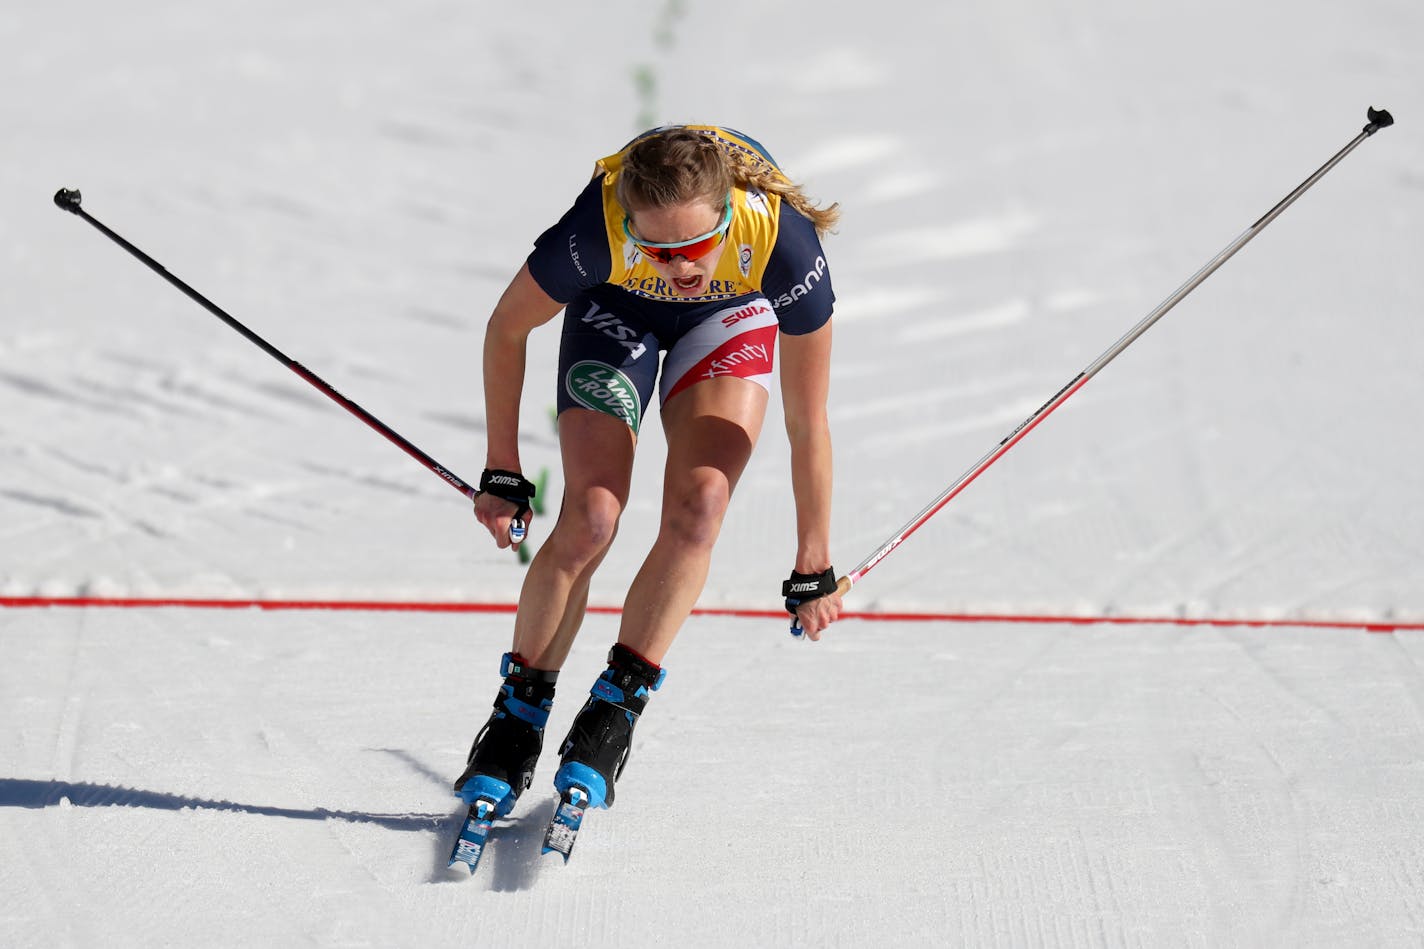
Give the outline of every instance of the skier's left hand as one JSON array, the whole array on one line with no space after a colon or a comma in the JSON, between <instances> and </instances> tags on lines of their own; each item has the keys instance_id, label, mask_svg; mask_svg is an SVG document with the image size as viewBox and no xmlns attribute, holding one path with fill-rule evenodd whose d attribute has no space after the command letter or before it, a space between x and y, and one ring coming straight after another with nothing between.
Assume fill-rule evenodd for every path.
<instances>
[{"instance_id":1,"label":"skier's left hand","mask_svg":"<svg viewBox=\"0 0 1424 949\"><path fill-rule=\"evenodd\" d=\"M795 610L795 623L811 641L819 641L823 631L838 619L843 604L841 595L836 591L801 604Z\"/></svg>"},{"instance_id":2,"label":"skier's left hand","mask_svg":"<svg viewBox=\"0 0 1424 949\"><path fill-rule=\"evenodd\" d=\"M782 589L787 611L795 618L791 631L793 635L799 636L803 634L812 641L819 641L822 632L838 619L842 604L841 591L832 566L819 573L804 574L794 570Z\"/></svg>"}]
</instances>

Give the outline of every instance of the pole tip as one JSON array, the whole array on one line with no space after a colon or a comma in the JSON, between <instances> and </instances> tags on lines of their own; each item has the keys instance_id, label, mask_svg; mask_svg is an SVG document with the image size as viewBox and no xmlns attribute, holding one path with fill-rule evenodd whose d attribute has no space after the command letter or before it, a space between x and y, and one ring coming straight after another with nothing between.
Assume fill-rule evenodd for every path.
<instances>
[{"instance_id":1,"label":"pole tip","mask_svg":"<svg viewBox=\"0 0 1424 949\"><path fill-rule=\"evenodd\" d=\"M81 204L81 194L79 190L65 189L61 188L54 196L54 201L57 206L62 209L77 214Z\"/></svg>"},{"instance_id":2,"label":"pole tip","mask_svg":"<svg viewBox=\"0 0 1424 949\"><path fill-rule=\"evenodd\" d=\"M1372 135L1381 129L1393 125L1395 120L1388 111L1383 109L1377 110L1370 106L1367 111L1367 117L1369 121L1364 130L1367 134Z\"/></svg>"}]
</instances>

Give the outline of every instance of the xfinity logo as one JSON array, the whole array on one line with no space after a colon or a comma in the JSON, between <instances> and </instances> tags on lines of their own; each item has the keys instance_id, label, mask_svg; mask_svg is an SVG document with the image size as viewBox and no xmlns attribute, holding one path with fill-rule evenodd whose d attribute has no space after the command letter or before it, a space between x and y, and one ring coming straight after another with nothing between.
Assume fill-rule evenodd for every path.
<instances>
[{"instance_id":1,"label":"xfinity logo","mask_svg":"<svg viewBox=\"0 0 1424 949\"><path fill-rule=\"evenodd\" d=\"M796 285L773 301L773 305L778 308L789 305L810 293L823 278L827 268L827 264L823 256L818 256L813 269L807 273L802 282Z\"/></svg>"},{"instance_id":2,"label":"xfinity logo","mask_svg":"<svg viewBox=\"0 0 1424 949\"><path fill-rule=\"evenodd\" d=\"M738 367L748 363L757 362L768 365L770 361L767 345L748 342L739 349L710 360L705 376L710 379L734 373Z\"/></svg>"}]
</instances>

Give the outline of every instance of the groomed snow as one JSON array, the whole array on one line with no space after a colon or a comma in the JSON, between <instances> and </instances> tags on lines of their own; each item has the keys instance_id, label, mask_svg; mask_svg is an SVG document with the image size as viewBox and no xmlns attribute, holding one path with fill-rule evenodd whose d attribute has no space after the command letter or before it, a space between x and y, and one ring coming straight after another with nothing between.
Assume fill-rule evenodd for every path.
<instances>
[{"instance_id":1,"label":"groomed snow","mask_svg":"<svg viewBox=\"0 0 1424 949\"><path fill-rule=\"evenodd\" d=\"M500 614L164 609L0 609L0 945L1405 946L1424 940L1424 516L1421 512L1424 162L1419 70L1424 8L1393 1L1147 5L1120 0L1012 5L661 3L482 5L87 4L64 0L0 12L0 202L0 598L97 597L510 602L525 569L482 537L461 497L50 200L60 186L83 190L84 208L469 481L484 463L479 348L484 317L540 230L564 210L598 157L657 121L720 121L754 134L818 197L843 203L843 228L827 245L838 293L835 392L837 566L848 570L1361 129L1370 104L1400 120L1358 150L854 589L848 603L859 611L1342 622L1401 629L845 621L818 647L791 642L780 620L695 616L674 648L612 810L593 814L568 866L537 854L552 795L553 754L472 880L443 867L461 810L447 790L494 693L511 618ZM795 547L777 405L730 514L702 606L772 609ZM620 539L594 585L593 602L616 607L655 531L662 439L650 421ZM550 413L557 330L535 336L523 409L527 468L558 467ZM617 631L617 617L595 614L568 664L549 733L561 737Z\"/></svg>"}]
</instances>

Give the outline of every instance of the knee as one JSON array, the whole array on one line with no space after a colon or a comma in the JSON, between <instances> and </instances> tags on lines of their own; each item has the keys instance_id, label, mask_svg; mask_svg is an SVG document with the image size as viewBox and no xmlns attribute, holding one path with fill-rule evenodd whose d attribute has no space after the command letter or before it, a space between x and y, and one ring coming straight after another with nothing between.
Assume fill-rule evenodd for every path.
<instances>
[{"instance_id":1,"label":"knee","mask_svg":"<svg viewBox=\"0 0 1424 949\"><path fill-rule=\"evenodd\" d=\"M731 488L725 474L714 469L698 469L691 473L684 483L669 492L663 528L685 543L710 547L715 541L730 500Z\"/></svg>"},{"instance_id":2,"label":"knee","mask_svg":"<svg viewBox=\"0 0 1424 949\"><path fill-rule=\"evenodd\" d=\"M552 539L571 568L580 569L604 552L611 543L616 533L623 506L619 498L606 489L592 488L576 496L565 494L555 535Z\"/></svg>"}]
</instances>

